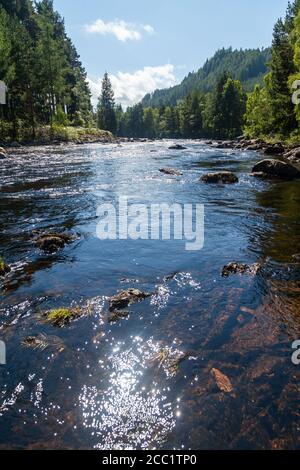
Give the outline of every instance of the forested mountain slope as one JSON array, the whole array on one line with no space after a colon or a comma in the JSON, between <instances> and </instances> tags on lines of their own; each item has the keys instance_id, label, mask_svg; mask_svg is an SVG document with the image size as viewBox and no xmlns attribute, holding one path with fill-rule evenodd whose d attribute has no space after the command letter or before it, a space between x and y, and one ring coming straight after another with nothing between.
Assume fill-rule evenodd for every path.
<instances>
[{"instance_id":1,"label":"forested mountain slope","mask_svg":"<svg viewBox=\"0 0 300 470\"><path fill-rule=\"evenodd\" d=\"M143 106L148 107L175 106L178 102L186 97L190 93L196 90L205 93L211 91L216 85L218 80L223 73L227 72L235 79L241 81L246 91L252 91L256 84L262 84L264 76L268 69L267 65L271 56L271 49L264 49L232 50L232 48L226 49L224 48L216 52L213 58L206 61L205 65L196 72L190 74L178 85L169 89L157 90L152 94L146 95L142 102Z\"/></svg>"}]
</instances>

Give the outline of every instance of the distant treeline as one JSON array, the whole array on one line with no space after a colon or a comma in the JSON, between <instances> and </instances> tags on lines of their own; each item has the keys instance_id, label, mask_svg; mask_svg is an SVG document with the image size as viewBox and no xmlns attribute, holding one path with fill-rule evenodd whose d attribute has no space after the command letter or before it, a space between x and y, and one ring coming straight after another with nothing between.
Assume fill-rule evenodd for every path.
<instances>
[{"instance_id":1,"label":"distant treeline","mask_svg":"<svg viewBox=\"0 0 300 470\"><path fill-rule=\"evenodd\" d=\"M6 106L0 105L0 140L26 138L35 139L38 126L63 126L68 125L89 126L93 119L91 96L87 81L86 73L80 61L77 51L66 33L63 18L54 10L52 0L44 0L35 3L31 0L0 0L0 80L4 81L8 90Z\"/></svg>"}]
</instances>

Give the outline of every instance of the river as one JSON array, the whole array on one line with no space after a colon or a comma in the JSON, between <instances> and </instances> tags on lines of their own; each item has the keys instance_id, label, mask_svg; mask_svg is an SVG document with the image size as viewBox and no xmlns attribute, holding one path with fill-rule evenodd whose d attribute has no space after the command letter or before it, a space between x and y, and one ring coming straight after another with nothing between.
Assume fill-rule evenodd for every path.
<instances>
[{"instance_id":1,"label":"river","mask_svg":"<svg viewBox=\"0 0 300 470\"><path fill-rule=\"evenodd\" d=\"M292 342L300 338L300 264L293 257L300 249L300 181L261 181L250 176L252 166L260 157L256 152L236 150L216 150L200 142L182 141L187 150L169 150L170 141L157 142L74 146L33 147L12 151L8 159L0 162L0 253L11 266L12 272L0 281L0 339L6 343L8 364L0 366L0 448L28 449L300 449L300 367L292 363ZM187 251L183 240L102 240L96 237L97 207L104 203L115 203L120 196L127 196L135 203L197 203L205 205L205 242L202 251ZM108 323L108 298L119 291L134 287L154 294L150 297L130 307L130 315L115 323ZM78 234L77 241L51 255L38 251L30 235L37 229L61 231L66 230ZM90 313L62 329L44 322L43 313L50 308L87 305ZM239 183L232 185L208 185L198 181L205 172L230 169L238 175ZM262 269L256 276L244 275L221 276L222 267L232 261L262 264ZM27 336L43 335L49 339L49 347L42 349L25 348L22 343ZM171 176L158 172L163 166L177 169L183 175ZM217 382L218 372L227 385L227 391Z\"/></svg>"}]
</instances>

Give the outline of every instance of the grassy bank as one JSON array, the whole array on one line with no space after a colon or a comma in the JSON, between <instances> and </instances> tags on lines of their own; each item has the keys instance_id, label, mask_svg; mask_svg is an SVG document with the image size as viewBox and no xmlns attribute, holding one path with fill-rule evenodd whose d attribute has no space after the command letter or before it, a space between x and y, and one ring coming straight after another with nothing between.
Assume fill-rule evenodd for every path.
<instances>
[{"instance_id":1,"label":"grassy bank","mask_svg":"<svg viewBox=\"0 0 300 470\"><path fill-rule=\"evenodd\" d=\"M5 133L0 131L0 141L1 145L9 145L13 141L22 144L32 144L37 143L46 144L64 142L84 143L103 142L110 142L114 140L114 136L109 132L95 128L91 128L68 126L61 126L56 125L52 126L45 126L36 128L35 137L33 140L31 133L27 128L18 133L18 138L12 139Z\"/></svg>"}]
</instances>

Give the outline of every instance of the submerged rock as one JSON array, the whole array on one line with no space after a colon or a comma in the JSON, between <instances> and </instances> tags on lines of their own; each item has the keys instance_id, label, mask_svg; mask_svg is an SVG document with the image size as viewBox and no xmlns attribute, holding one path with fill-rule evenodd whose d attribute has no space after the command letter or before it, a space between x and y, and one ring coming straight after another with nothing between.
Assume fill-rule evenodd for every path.
<instances>
[{"instance_id":1,"label":"submerged rock","mask_svg":"<svg viewBox=\"0 0 300 470\"><path fill-rule=\"evenodd\" d=\"M56 349L60 352L61 352L65 349L63 341L60 338L52 336L47 336L43 334L40 334L36 336L29 336L22 340L21 344L23 347L30 348L35 350L39 350L38 349L43 351L50 347L54 347Z\"/></svg>"},{"instance_id":2,"label":"submerged rock","mask_svg":"<svg viewBox=\"0 0 300 470\"><path fill-rule=\"evenodd\" d=\"M151 296L151 294L143 292L138 289L129 289L125 291L122 291L116 295L110 298L109 303L109 308L110 312L113 312L121 310L128 307L130 305L134 303L136 303L147 298Z\"/></svg>"},{"instance_id":3,"label":"submerged rock","mask_svg":"<svg viewBox=\"0 0 300 470\"><path fill-rule=\"evenodd\" d=\"M181 176L182 174L182 173L175 169L169 168L163 168L159 170L162 173L167 174L165 175Z\"/></svg>"},{"instance_id":4,"label":"submerged rock","mask_svg":"<svg viewBox=\"0 0 300 470\"><path fill-rule=\"evenodd\" d=\"M205 182L206 183L213 183L232 184L236 183L239 181L237 176L233 173L228 171L221 171L223 172L210 173L206 174L201 177L201 181Z\"/></svg>"},{"instance_id":5,"label":"submerged rock","mask_svg":"<svg viewBox=\"0 0 300 470\"><path fill-rule=\"evenodd\" d=\"M0 160L6 159L7 158L7 154L4 152L0 151Z\"/></svg>"},{"instance_id":6,"label":"submerged rock","mask_svg":"<svg viewBox=\"0 0 300 470\"><path fill-rule=\"evenodd\" d=\"M76 236L72 234L64 232L63 233L49 232L50 233L45 233L37 235L35 241L36 246L41 250L47 253L54 253L63 248L68 244L71 244L76 238Z\"/></svg>"},{"instance_id":7,"label":"submerged rock","mask_svg":"<svg viewBox=\"0 0 300 470\"><path fill-rule=\"evenodd\" d=\"M248 274L253 276L257 275L260 270L261 270L261 266L259 263L255 263L251 265L236 263L238 262L231 262L223 268L222 272L222 276L224 277L228 277L232 274Z\"/></svg>"},{"instance_id":8,"label":"submerged rock","mask_svg":"<svg viewBox=\"0 0 300 470\"><path fill-rule=\"evenodd\" d=\"M176 144L171 146L170 145L169 150L186 150L187 148L182 145L178 144Z\"/></svg>"},{"instance_id":9,"label":"submerged rock","mask_svg":"<svg viewBox=\"0 0 300 470\"><path fill-rule=\"evenodd\" d=\"M300 172L297 168L290 164L279 160L267 159L257 163L253 168L252 172L254 176L259 177L275 177L287 179L294 179L300 177Z\"/></svg>"},{"instance_id":10,"label":"submerged rock","mask_svg":"<svg viewBox=\"0 0 300 470\"><path fill-rule=\"evenodd\" d=\"M110 312L108 319L109 323L117 323L119 320L127 318L129 315L129 311L113 310L115 311Z\"/></svg>"},{"instance_id":11,"label":"submerged rock","mask_svg":"<svg viewBox=\"0 0 300 470\"><path fill-rule=\"evenodd\" d=\"M214 379L216 383L216 384L221 391L225 393L232 393L234 389L232 384L229 378L219 370L214 368L211 370L211 374Z\"/></svg>"}]
</instances>

